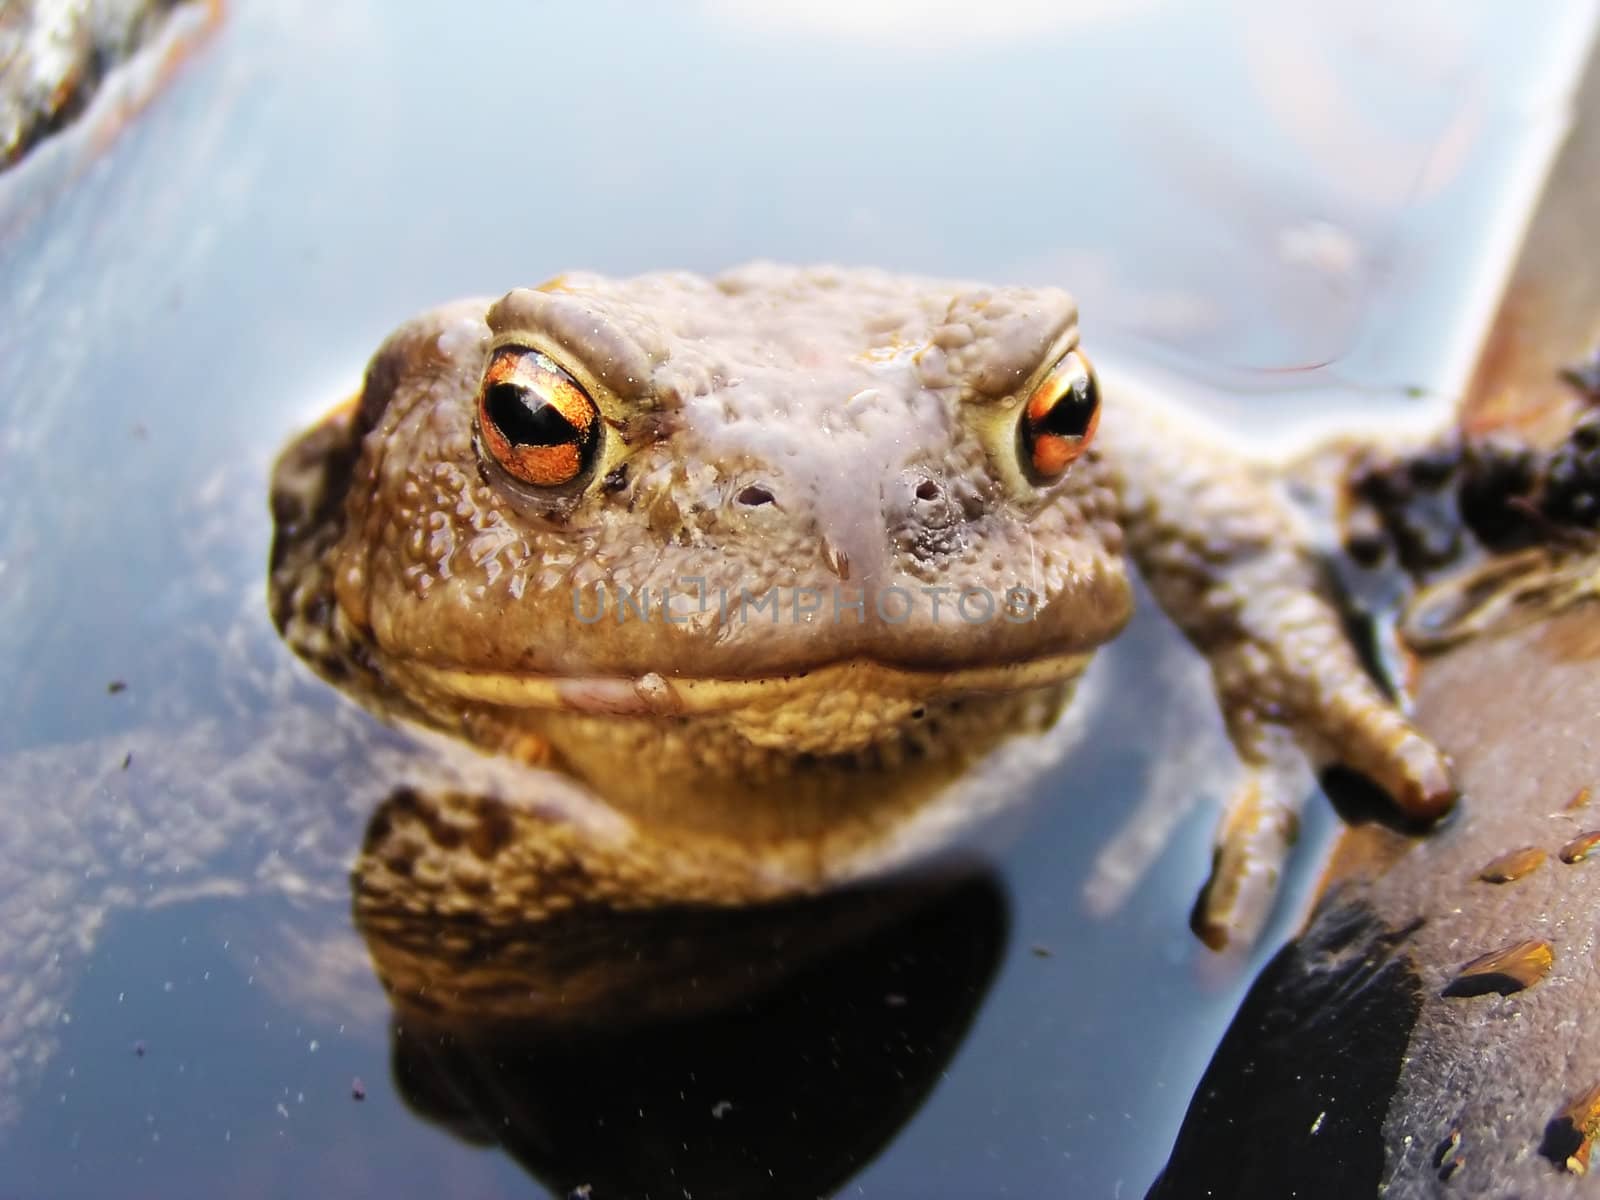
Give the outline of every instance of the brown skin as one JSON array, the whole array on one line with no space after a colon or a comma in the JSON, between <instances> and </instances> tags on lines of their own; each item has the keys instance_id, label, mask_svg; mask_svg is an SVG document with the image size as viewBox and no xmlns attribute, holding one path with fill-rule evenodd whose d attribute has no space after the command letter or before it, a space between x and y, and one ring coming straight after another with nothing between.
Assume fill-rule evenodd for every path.
<instances>
[{"instance_id":1,"label":"brown skin","mask_svg":"<svg viewBox=\"0 0 1600 1200\"><path fill-rule=\"evenodd\" d=\"M966 829L952 780L1019 738L1047 739L1091 651L1121 630L1132 605L1122 554L1130 548L1161 603L1209 659L1246 775L1226 821L1201 931L1213 944L1254 932L1295 822L1286 747L1365 771L1413 815L1436 816L1454 795L1442 758L1367 681L1350 649L1299 524L1269 477L1231 459L1132 394L1101 399L1077 351L1076 306L1056 289L988 288L863 271L756 265L711 280L680 273L616 280L573 274L501 299L444 307L405 325L377 352L361 396L289 447L274 474L273 614L289 643L325 676L369 705L547 771L528 773L532 828L506 840L527 853L491 855L486 890L538 909L552 843L585 881L563 884L563 903L749 902L814 892L928 855ZM492 387L558 377L553 400L583 451L514 444ZM368 845L368 864L391 863L393 895L428 907L406 884L423 854L448 876L452 853L418 823L398 846ZM965 589L993 604L989 620L961 619L954 600ZM616 611L618 593L653 598L650 618ZM818 596L818 612L796 611L796 594ZM595 838L596 812L623 824ZM738 612L743 594L778 603ZM659 610L663 591L677 596L671 622Z\"/></svg>"}]
</instances>

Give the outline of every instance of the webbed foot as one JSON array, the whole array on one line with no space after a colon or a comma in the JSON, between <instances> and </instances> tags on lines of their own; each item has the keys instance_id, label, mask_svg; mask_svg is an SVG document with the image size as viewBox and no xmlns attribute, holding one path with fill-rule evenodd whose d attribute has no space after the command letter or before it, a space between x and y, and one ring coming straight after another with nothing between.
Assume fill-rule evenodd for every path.
<instances>
[{"instance_id":1,"label":"webbed foot","mask_svg":"<svg viewBox=\"0 0 1600 1200\"><path fill-rule=\"evenodd\" d=\"M1252 939L1264 922L1295 835L1307 782L1304 759L1321 769L1337 765L1365 777L1388 795L1401 817L1414 822L1432 822L1448 811L1457 796L1448 761L1369 677L1346 636L1343 621L1331 602L1290 578L1278 586L1263 583L1239 609L1241 640L1209 647L1218 700L1247 775L1226 807L1217 835L1212 876L1196 907L1193 926L1212 948Z\"/></svg>"},{"instance_id":2,"label":"webbed foot","mask_svg":"<svg viewBox=\"0 0 1600 1200\"><path fill-rule=\"evenodd\" d=\"M1457 795L1447 760L1368 674L1348 635L1344 615L1333 596L1307 520L1287 495L1286 481L1275 471L1232 454L1167 407L1131 396L1117 419L1105 422L1122 475L1123 522L1129 550L1162 607L1211 665L1217 701L1246 774L1224 814L1217 838L1213 875L1196 908L1194 927L1211 946L1253 937L1264 920L1297 826L1297 812L1306 790L1301 755L1319 768L1338 765L1364 776L1388 794L1401 815L1412 821L1433 821L1449 810Z\"/></svg>"}]
</instances>

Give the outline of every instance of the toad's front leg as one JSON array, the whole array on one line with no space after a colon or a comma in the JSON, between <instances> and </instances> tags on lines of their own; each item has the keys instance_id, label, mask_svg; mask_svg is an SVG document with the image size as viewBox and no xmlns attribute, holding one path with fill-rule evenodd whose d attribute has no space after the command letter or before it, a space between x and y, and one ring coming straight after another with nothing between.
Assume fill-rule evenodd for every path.
<instances>
[{"instance_id":1,"label":"toad's front leg","mask_svg":"<svg viewBox=\"0 0 1600 1200\"><path fill-rule=\"evenodd\" d=\"M1271 474L1218 446L1190 422L1151 401L1132 394L1111 396L1101 441L1119 473L1127 547L1160 604L1211 665L1217 698L1247 775L1226 807L1218 834L1212 877L1195 911L1195 930L1212 947L1254 937L1270 906L1284 857L1293 840L1303 788L1298 756L1356 771L1383 788L1406 817L1427 822L1446 812L1456 797L1447 761L1369 677L1347 635L1342 614L1331 596L1306 523Z\"/></svg>"}]
</instances>

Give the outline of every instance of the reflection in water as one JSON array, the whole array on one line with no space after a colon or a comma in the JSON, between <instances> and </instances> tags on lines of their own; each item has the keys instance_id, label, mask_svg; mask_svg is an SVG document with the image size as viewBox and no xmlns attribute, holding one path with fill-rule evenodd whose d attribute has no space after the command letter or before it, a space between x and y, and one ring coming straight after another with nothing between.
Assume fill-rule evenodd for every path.
<instances>
[{"instance_id":1,"label":"reflection in water","mask_svg":"<svg viewBox=\"0 0 1600 1200\"><path fill-rule=\"evenodd\" d=\"M958 1046L991 982L1006 942L1009 906L997 882L986 874L947 876L831 894L811 902L731 909L686 906L630 912L590 906L532 922L494 922L472 908L452 914L366 885L374 848L429 802L401 789L376 812L352 880L356 920L395 1008L391 1054L396 1085L411 1109L471 1144L499 1145L557 1194L591 1185L596 1196L648 1195L666 1186L694 1197L813 1197L835 1188L879 1152L916 1111Z\"/></svg>"},{"instance_id":2,"label":"reflection in water","mask_svg":"<svg viewBox=\"0 0 1600 1200\"><path fill-rule=\"evenodd\" d=\"M557 905L554 890L585 870L581 856L530 879L549 899L544 907L522 904L522 896L472 887L470 873L488 852L513 860L545 850L565 829L521 804L459 793L430 794L406 786L396 790L374 814L352 878L354 913L386 988L400 1008L417 1017L609 1030L721 1010L762 991L818 958L895 920L941 887L956 868L922 872L914 880L834 891L815 899L769 904L666 902L616 891L569 891ZM430 839L447 864L429 864L413 847L416 834ZM463 811L473 814L470 826L458 823Z\"/></svg>"}]
</instances>

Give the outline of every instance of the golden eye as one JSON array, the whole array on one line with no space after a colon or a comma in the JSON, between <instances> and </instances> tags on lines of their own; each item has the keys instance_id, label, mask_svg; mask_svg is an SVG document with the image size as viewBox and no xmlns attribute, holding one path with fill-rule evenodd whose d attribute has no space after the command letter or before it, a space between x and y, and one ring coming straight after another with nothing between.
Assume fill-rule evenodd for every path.
<instances>
[{"instance_id":1,"label":"golden eye","mask_svg":"<svg viewBox=\"0 0 1600 1200\"><path fill-rule=\"evenodd\" d=\"M1020 421L1020 435L1028 466L1034 475L1046 481L1060 476L1090 446L1098 424L1100 406L1098 386L1091 366L1081 352L1073 351L1065 354L1029 397Z\"/></svg>"},{"instance_id":2,"label":"golden eye","mask_svg":"<svg viewBox=\"0 0 1600 1200\"><path fill-rule=\"evenodd\" d=\"M538 487L557 487L575 480L592 466L601 433L601 415L593 400L571 376L546 355L529 348L512 345L494 350L478 395L478 424L482 443L494 460L517 480Z\"/></svg>"}]
</instances>

